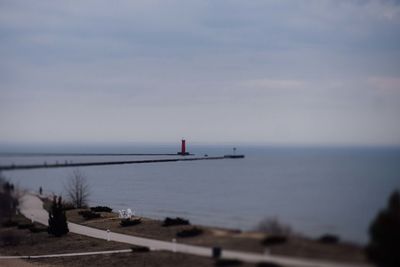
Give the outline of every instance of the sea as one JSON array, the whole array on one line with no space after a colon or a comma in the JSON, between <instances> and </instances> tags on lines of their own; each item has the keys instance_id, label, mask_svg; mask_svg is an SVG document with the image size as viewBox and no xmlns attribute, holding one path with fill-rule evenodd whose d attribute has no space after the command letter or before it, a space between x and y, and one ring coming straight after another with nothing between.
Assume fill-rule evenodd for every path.
<instances>
[{"instance_id":1,"label":"sea","mask_svg":"<svg viewBox=\"0 0 400 267\"><path fill-rule=\"evenodd\" d=\"M329 233L337 235L343 240L364 245L369 241L368 228L380 210L385 208L389 195L394 191L400 189L400 147L318 147L245 145L237 147L236 153L245 155L244 159L231 159L116 165L79 167L80 172L85 176L90 188L89 205L107 205L116 210L131 208L138 215L158 219L169 217L183 217L195 224L246 230L254 230L263 219L276 219L280 222L290 226L294 232L313 238ZM47 163L117 161L143 159L174 158L179 156L78 155L19 154L24 152L37 153L175 153L180 147L169 144L152 145L62 146L0 147L0 165L36 164ZM3 171L1 174L19 187L37 192L41 186L47 194L66 195L65 188L75 168L56 168ZM194 145L187 148L197 156L218 156L233 153L231 146Z\"/></svg>"}]
</instances>

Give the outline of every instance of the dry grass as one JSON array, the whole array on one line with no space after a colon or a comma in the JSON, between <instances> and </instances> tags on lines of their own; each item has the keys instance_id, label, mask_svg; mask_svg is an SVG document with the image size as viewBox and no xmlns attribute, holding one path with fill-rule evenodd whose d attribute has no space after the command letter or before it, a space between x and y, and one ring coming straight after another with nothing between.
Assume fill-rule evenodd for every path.
<instances>
[{"instance_id":1,"label":"dry grass","mask_svg":"<svg viewBox=\"0 0 400 267\"><path fill-rule=\"evenodd\" d=\"M52 258L42 259L36 259L27 261L15 260L0 260L0 266L24 266L28 267L45 264L47 266L83 266L87 267L114 266L144 266L148 267L153 266L183 266L214 266L214 260L210 258L160 251L153 251L151 252L144 252L103 255ZM0 234L9 233L22 237L20 244L13 246L0 246L0 255L32 255L53 254L79 252L97 251L106 250L127 249L132 247L131 245L101 240L69 233L65 236L58 238L50 236L46 233L32 233L26 229L20 229L14 228L0 228ZM255 265L245 264L241 266L250 267Z\"/></svg>"},{"instance_id":2,"label":"dry grass","mask_svg":"<svg viewBox=\"0 0 400 267\"><path fill-rule=\"evenodd\" d=\"M261 243L262 236L256 237L251 237L245 233L231 230L213 228L209 227L195 226L203 230L202 234L196 237L182 238L177 237L176 234L181 231L191 229L193 225L182 225L166 227L162 227L162 221L145 218L142 218L142 223L133 226L123 227L119 225L120 220L118 219L116 214L108 213L102 213L103 218L85 221L82 217L78 215L79 210L71 210L67 212L67 220L74 222L84 224L84 225L100 229L110 229L110 231L120 233L155 239L169 241L176 239L178 243L182 243L212 247L213 246L218 246L227 249L255 252L261 252L265 251Z\"/></svg>"}]
</instances>

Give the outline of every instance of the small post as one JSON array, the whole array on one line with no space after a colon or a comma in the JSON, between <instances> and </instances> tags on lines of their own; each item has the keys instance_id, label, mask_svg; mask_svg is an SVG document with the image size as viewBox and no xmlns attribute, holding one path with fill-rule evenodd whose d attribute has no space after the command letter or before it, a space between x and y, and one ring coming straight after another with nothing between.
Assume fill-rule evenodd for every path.
<instances>
[{"instance_id":1,"label":"small post","mask_svg":"<svg viewBox=\"0 0 400 267\"><path fill-rule=\"evenodd\" d=\"M176 239L174 238L172 239L173 247L173 252L176 253L177 252Z\"/></svg>"},{"instance_id":2,"label":"small post","mask_svg":"<svg viewBox=\"0 0 400 267\"><path fill-rule=\"evenodd\" d=\"M222 251L221 247L213 247L212 250L212 257L215 259L219 259L221 257Z\"/></svg>"},{"instance_id":3,"label":"small post","mask_svg":"<svg viewBox=\"0 0 400 267\"><path fill-rule=\"evenodd\" d=\"M35 215L31 214L31 222L33 225L34 221L34 216Z\"/></svg>"},{"instance_id":4,"label":"small post","mask_svg":"<svg viewBox=\"0 0 400 267\"><path fill-rule=\"evenodd\" d=\"M107 241L110 241L110 231L111 230L107 229Z\"/></svg>"}]
</instances>

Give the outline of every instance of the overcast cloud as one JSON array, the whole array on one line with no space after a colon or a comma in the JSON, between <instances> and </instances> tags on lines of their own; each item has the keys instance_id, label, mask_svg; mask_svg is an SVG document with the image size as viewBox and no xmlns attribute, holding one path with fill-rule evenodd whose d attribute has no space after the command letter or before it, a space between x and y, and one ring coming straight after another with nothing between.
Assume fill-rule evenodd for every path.
<instances>
[{"instance_id":1,"label":"overcast cloud","mask_svg":"<svg viewBox=\"0 0 400 267\"><path fill-rule=\"evenodd\" d=\"M194 142L257 142L273 144L400 144L400 1L369 0L205 1L34 1L0 0L0 142L174 142L183 136Z\"/></svg>"}]
</instances>

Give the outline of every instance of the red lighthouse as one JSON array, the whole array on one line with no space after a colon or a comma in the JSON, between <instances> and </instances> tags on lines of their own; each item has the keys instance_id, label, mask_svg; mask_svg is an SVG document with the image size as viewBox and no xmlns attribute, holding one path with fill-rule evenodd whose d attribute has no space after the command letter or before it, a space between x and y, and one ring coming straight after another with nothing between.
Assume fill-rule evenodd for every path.
<instances>
[{"instance_id":1,"label":"red lighthouse","mask_svg":"<svg viewBox=\"0 0 400 267\"><path fill-rule=\"evenodd\" d=\"M186 142L183 138L181 145L181 154L184 154L182 155L186 154Z\"/></svg>"},{"instance_id":2,"label":"red lighthouse","mask_svg":"<svg viewBox=\"0 0 400 267\"><path fill-rule=\"evenodd\" d=\"M189 155L188 151L187 153L186 150L186 141L183 139L182 138L181 145L181 151L176 154L181 155L185 156L183 155Z\"/></svg>"}]
</instances>

